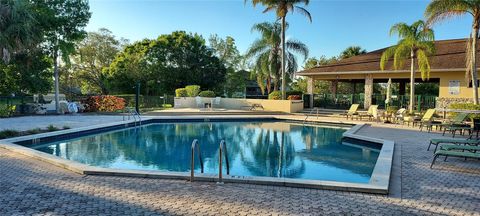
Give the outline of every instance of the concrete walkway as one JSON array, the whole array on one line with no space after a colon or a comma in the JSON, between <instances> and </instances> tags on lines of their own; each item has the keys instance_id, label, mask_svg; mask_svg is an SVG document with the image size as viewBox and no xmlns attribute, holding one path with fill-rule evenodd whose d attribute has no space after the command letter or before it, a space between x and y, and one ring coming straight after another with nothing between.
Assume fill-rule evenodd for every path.
<instances>
[{"instance_id":1,"label":"concrete walkway","mask_svg":"<svg viewBox=\"0 0 480 216\"><path fill-rule=\"evenodd\" d=\"M0 215L158 215L480 215L480 161L449 158L446 163L439 159L433 170L429 168L432 157L432 151L426 151L427 143L430 138L441 136L436 133L423 133L407 128L394 128L376 126L365 127L357 133L374 137L396 141L396 151L400 151L396 172L401 179L393 186L400 190L388 196L323 190L240 184L231 183L222 185L204 182L191 183L186 181L119 177L91 176L82 176L34 159L2 149L0 149Z\"/></svg>"}]
</instances>

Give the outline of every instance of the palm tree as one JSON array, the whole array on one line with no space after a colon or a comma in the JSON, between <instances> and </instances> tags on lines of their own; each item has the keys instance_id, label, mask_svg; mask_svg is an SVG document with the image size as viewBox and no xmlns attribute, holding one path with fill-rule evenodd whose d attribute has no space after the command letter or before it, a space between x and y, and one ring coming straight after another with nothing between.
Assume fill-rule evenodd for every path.
<instances>
[{"instance_id":1,"label":"palm tree","mask_svg":"<svg viewBox=\"0 0 480 216\"><path fill-rule=\"evenodd\" d=\"M466 69L467 77L471 77L472 81L473 99L475 105L479 103L478 95L477 70L476 62L477 40L479 36L480 20L480 1L476 0L433 0L427 7L425 12L425 16L427 19L429 24L439 22L451 17L460 16L467 14L469 14L473 16L472 30L467 48L467 62Z\"/></svg>"},{"instance_id":2,"label":"palm tree","mask_svg":"<svg viewBox=\"0 0 480 216\"><path fill-rule=\"evenodd\" d=\"M278 90L279 86L279 80L284 78L281 69L281 56L283 52L281 45L281 27L279 23L273 23L265 22L256 24L252 27L252 31L256 31L261 34L261 38L255 40L247 51L246 58L254 58L254 71L258 81L262 82L266 80L266 84L267 92L269 92L271 84L273 83L274 90ZM296 53L303 56L304 60L308 57L309 51L306 45L299 41L290 39L285 43L286 51L285 49L287 64L287 73L292 74L298 69L297 57L292 53ZM258 80L260 75L264 77ZM288 24L285 25L288 29Z\"/></svg>"},{"instance_id":3,"label":"palm tree","mask_svg":"<svg viewBox=\"0 0 480 216\"><path fill-rule=\"evenodd\" d=\"M288 12L292 12L297 11L308 18L311 23L312 19L309 11L307 11L304 7L296 6L301 3L305 4L303 5L308 5L310 1L308 0L251 0L254 6L254 7L259 3L265 6L267 8L262 12L264 13L272 11L275 11L277 16L281 21L281 51L282 49L281 57L282 91L282 99L286 99L286 95L285 88L286 84L285 75L286 71L285 64L286 66L287 57L285 52L286 48L285 34L287 26L286 21L286 16ZM245 4L246 2L249 0L245 0Z\"/></svg>"},{"instance_id":4,"label":"palm tree","mask_svg":"<svg viewBox=\"0 0 480 216\"><path fill-rule=\"evenodd\" d=\"M410 72L410 100L409 111L413 113L414 104L415 100L414 100L415 68L415 59L421 73L422 80L428 80L430 75L430 66L428 56L434 53L434 32L426 25L424 21L420 20L410 25L403 23L398 23L393 26L390 31L390 35L397 34L400 40L398 41L397 45L391 47L385 50L381 57L380 67L383 71L389 59L393 56L394 60L393 66L395 70L403 68L406 59L410 58L411 63Z\"/></svg>"},{"instance_id":5,"label":"palm tree","mask_svg":"<svg viewBox=\"0 0 480 216\"><path fill-rule=\"evenodd\" d=\"M344 59L359 55L364 54L367 52L364 48L363 50L360 46L349 46L351 47L347 47L340 55L340 59Z\"/></svg>"},{"instance_id":6,"label":"palm tree","mask_svg":"<svg viewBox=\"0 0 480 216\"><path fill-rule=\"evenodd\" d=\"M36 26L37 22L33 13L33 9L27 0L8 0L0 2L0 56L4 62L9 62L11 53L27 48L35 44L41 39L41 35Z\"/></svg>"}]
</instances>

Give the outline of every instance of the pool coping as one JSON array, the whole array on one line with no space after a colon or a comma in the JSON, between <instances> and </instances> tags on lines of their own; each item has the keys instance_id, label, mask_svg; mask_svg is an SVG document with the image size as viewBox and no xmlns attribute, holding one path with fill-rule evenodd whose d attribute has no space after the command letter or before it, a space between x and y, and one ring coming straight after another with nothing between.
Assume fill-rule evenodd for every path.
<instances>
[{"instance_id":1,"label":"pool coping","mask_svg":"<svg viewBox=\"0 0 480 216\"><path fill-rule=\"evenodd\" d=\"M336 190L354 192L360 192L382 194L388 194L389 188L390 174L392 169L394 142L393 141L374 138L356 134L356 132L368 124L355 124L342 135L345 137L381 144L382 146L369 183L356 183L316 180L249 176L233 176L223 175L223 182L230 183L241 183L282 186ZM35 158L82 175L95 175L118 176L171 179L190 180L190 172L173 172L121 169L96 167L65 159L27 147L13 143L28 140L34 140L47 137L58 136L105 128L123 126L128 127L136 122L132 121L115 122L46 133L0 140L0 147L11 151ZM165 118L166 117L143 118L142 122L147 122L158 119L162 120L174 120L205 119L205 116L177 116ZM195 173L195 181L218 182L218 176L214 174L209 174ZM254 116L212 116L207 119L253 119L265 119L265 116L258 117ZM308 120L309 123L326 123L352 125L348 123L341 123L333 121L316 121ZM273 120L300 120L281 116L269 116Z\"/></svg>"}]
</instances>

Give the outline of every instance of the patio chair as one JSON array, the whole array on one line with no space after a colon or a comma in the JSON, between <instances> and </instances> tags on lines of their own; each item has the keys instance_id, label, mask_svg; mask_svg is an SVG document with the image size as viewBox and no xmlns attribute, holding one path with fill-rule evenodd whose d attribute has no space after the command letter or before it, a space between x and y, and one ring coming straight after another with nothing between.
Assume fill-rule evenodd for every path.
<instances>
[{"instance_id":1,"label":"patio chair","mask_svg":"<svg viewBox=\"0 0 480 216\"><path fill-rule=\"evenodd\" d=\"M431 132L433 126L440 126L441 124L441 122L435 121L433 121L433 117L435 113L435 109L428 109L423 116L419 121L420 125L420 131L422 131L423 127L425 127L427 128L427 132Z\"/></svg>"},{"instance_id":2,"label":"patio chair","mask_svg":"<svg viewBox=\"0 0 480 216\"><path fill-rule=\"evenodd\" d=\"M429 145L427 149L428 152L432 144L436 146L434 150L435 151L436 151L439 144L447 144L466 145L480 145L480 140L472 139L431 139Z\"/></svg>"},{"instance_id":3,"label":"patio chair","mask_svg":"<svg viewBox=\"0 0 480 216\"><path fill-rule=\"evenodd\" d=\"M454 138L458 130L461 134L463 134L465 130L468 130L471 134L471 125L465 124L463 123L468 116L470 114L466 113L458 113L455 117L448 122L442 124L441 127L443 127L443 134L444 136L447 130L452 132Z\"/></svg>"},{"instance_id":4,"label":"patio chair","mask_svg":"<svg viewBox=\"0 0 480 216\"><path fill-rule=\"evenodd\" d=\"M462 147L458 146L460 147L451 148L448 150L441 149L435 152L430 168L432 168L436 160L439 156L445 156L444 162L445 161L446 161L449 156L452 157L462 157L466 160L467 158L480 159L480 153L476 152L479 150L477 147L473 147L469 146Z\"/></svg>"},{"instance_id":5,"label":"patio chair","mask_svg":"<svg viewBox=\"0 0 480 216\"><path fill-rule=\"evenodd\" d=\"M402 108L398 110L397 111L395 114L394 120L395 122L399 122L401 121L403 122L405 115L406 109L404 108Z\"/></svg>"},{"instance_id":6,"label":"patio chair","mask_svg":"<svg viewBox=\"0 0 480 216\"><path fill-rule=\"evenodd\" d=\"M204 106L203 101L201 97L197 96L198 97L195 97L196 104L198 108L203 108Z\"/></svg>"},{"instance_id":7,"label":"patio chair","mask_svg":"<svg viewBox=\"0 0 480 216\"><path fill-rule=\"evenodd\" d=\"M219 106L221 101L221 97L215 97L213 100L212 104L212 108L211 106L212 110L213 110L214 105L218 105Z\"/></svg>"},{"instance_id":8,"label":"patio chair","mask_svg":"<svg viewBox=\"0 0 480 216\"><path fill-rule=\"evenodd\" d=\"M361 121L363 117L368 117L369 121L373 119L378 119L378 105L371 105L368 110L367 112L360 112L358 113L358 117Z\"/></svg>"},{"instance_id":9,"label":"patio chair","mask_svg":"<svg viewBox=\"0 0 480 216\"><path fill-rule=\"evenodd\" d=\"M349 110L345 113L347 119L348 121L349 115L352 119L353 121L353 116L358 116L358 112L359 104L352 104Z\"/></svg>"}]
</instances>

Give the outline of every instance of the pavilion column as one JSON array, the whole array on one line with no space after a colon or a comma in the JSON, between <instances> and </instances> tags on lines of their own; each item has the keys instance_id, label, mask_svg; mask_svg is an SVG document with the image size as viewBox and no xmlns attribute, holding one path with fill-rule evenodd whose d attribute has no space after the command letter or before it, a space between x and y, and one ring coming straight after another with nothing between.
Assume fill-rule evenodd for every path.
<instances>
[{"instance_id":1,"label":"pavilion column","mask_svg":"<svg viewBox=\"0 0 480 216\"><path fill-rule=\"evenodd\" d=\"M332 79L330 88L331 94L334 96L332 97L336 97L338 84L338 80L336 79L334 80L333 81Z\"/></svg>"},{"instance_id":2,"label":"pavilion column","mask_svg":"<svg viewBox=\"0 0 480 216\"><path fill-rule=\"evenodd\" d=\"M314 97L313 99L314 95L313 96L314 92L314 79L311 77L307 77L307 92L310 96L309 105L310 108L313 108L314 104Z\"/></svg>"},{"instance_id":3,"label":"pavilion column","mask_svg":"<svg viewBox=\"0 0 480 216\"><path fill-rule=\"evenodd\" d=\"M372 105L373 86L373 78L372 74L367 74L365 78L365 91L364 104L364 108L366 109L371 105Z\"/></svg>"},{"instance_id":4,"label":"pavilion column","mask_svg":"<svg viewBox=\"0 0 480 216\"><path fill-rule=\"evenodd\" d=\"M399 86L399 95L405 95L406 89L406 83L404 81L400 81Z\"/></svg>"}]
</instances>

